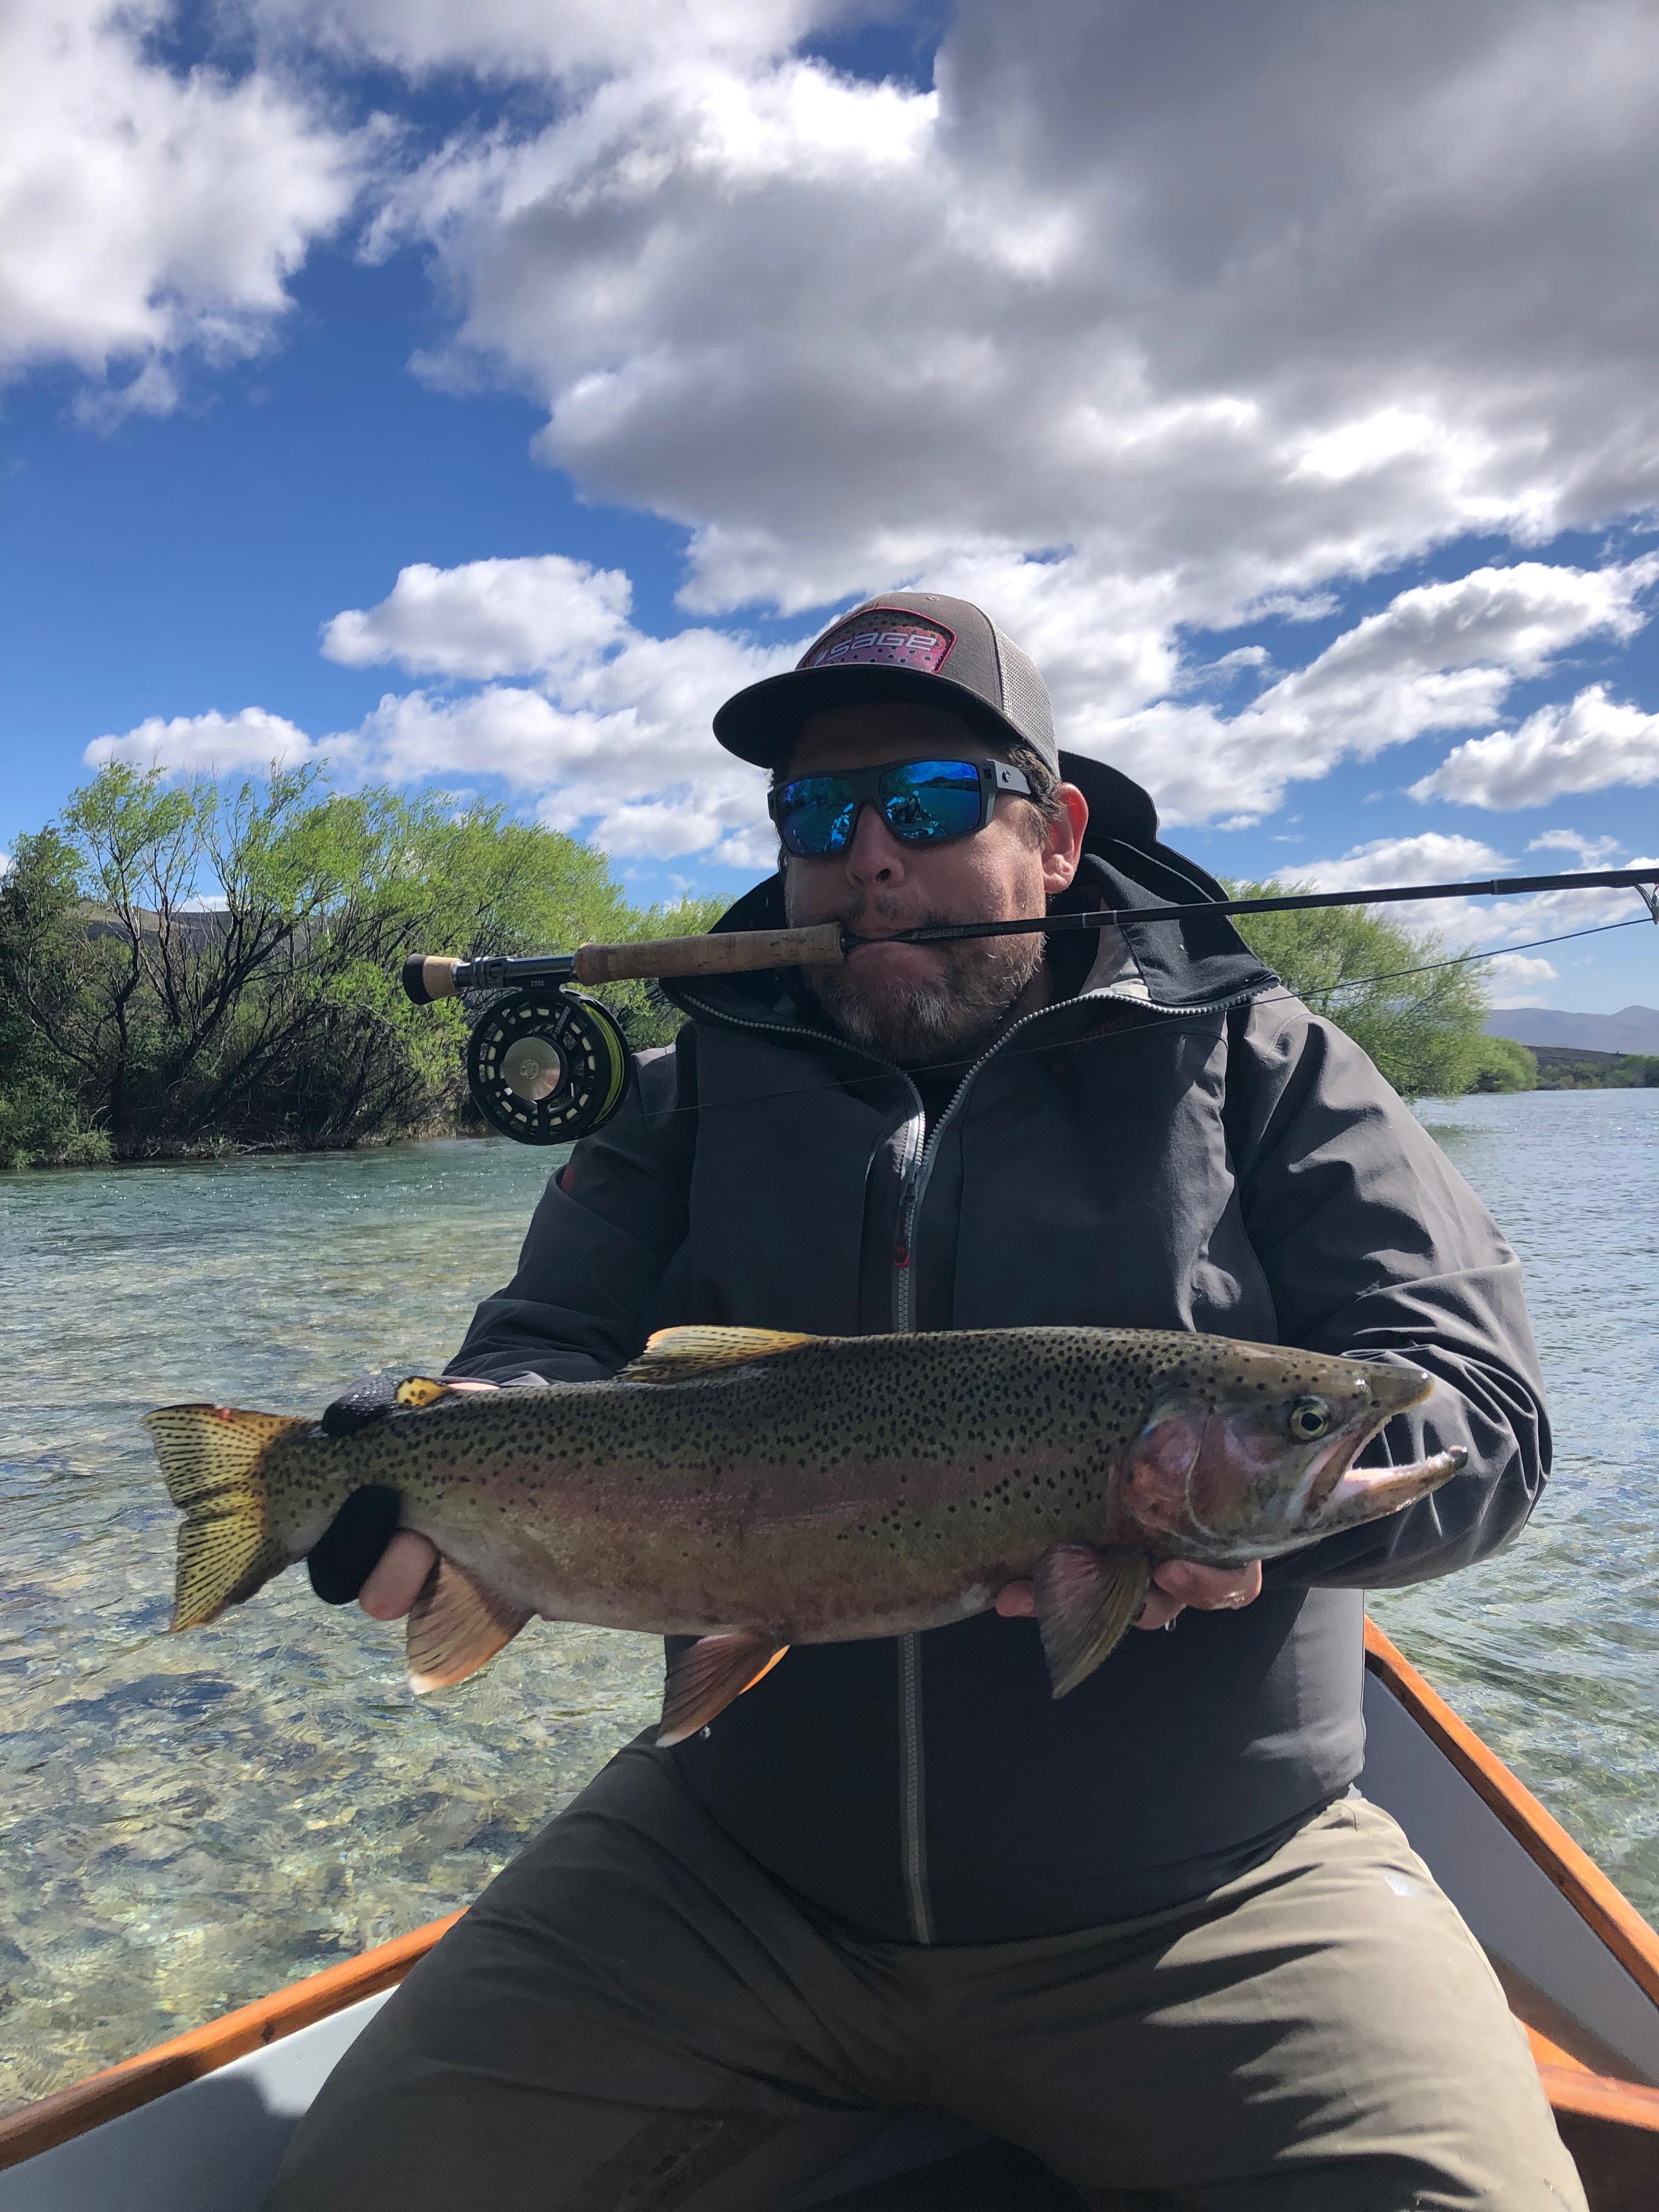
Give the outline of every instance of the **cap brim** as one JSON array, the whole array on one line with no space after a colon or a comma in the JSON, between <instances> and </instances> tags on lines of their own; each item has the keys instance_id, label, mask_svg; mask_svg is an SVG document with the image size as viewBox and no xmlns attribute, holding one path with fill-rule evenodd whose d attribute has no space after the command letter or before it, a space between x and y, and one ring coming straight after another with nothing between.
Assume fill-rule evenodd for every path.
<instances>
[{"instance_id":1,"label":"cap brim","mask_svg":"<svg viewBox=\"0 0 1659 2212\"><path fill-rule=\"evenodd\" d=\"M995 742L1032 743L978 693L943 676L911 669L856 665L848 666L790 671L752 684L727 700L714 716L713 732L723 747L738 757L769 769L781 763L793 746L806 718L836 707L913 700L934 704L958 713L974 728Z\"/></svg>"}]
</instances>

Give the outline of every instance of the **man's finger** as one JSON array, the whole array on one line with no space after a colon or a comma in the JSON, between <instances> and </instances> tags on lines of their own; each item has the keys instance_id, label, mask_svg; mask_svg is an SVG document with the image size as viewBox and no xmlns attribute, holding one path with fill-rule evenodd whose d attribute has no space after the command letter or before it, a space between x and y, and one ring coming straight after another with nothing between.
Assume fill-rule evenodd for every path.
<instances>
[{"instance_id":1,"label":"man's finger","mask_svg":"<svg viewBox=\"0 0 1659 2212\"><path fill-rule=\"evenodd\" d=\"M437 1559L436 1549L427 1539L411 1531L401 1530L393 1534L357 1598L361 1608L373 1619L389 1621L408 1613Z\"/></svg>"},{"instance_id":2,"label":"man's finger","mask_svg":"<svg viewBox=\"0 0 1659 2212\"><path fill-rule=\"evenodd\" d=\"M1252 1562L1242 1568L1214 1568L1187 1560L1163 1562L1154 1571L1154 1585L1182 1605L1200 1610L1230 1610L1247 1606L1259 1595L1263 1583L1261 1562Z\"/></svg>"}]
</instances>

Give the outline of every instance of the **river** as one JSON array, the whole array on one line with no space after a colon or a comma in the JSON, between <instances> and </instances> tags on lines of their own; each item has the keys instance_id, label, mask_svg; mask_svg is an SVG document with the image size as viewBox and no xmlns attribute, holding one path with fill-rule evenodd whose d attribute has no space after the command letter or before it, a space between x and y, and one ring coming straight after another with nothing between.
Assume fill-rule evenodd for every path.
<instances>
[{"instance_id":1,"label":"river","mask_svg":"<svg viewBox=\"0 0 1659 2212\"><path fill-rule=\"evenodd\" d=\"M620 1742L653 1718L661 1670L655 1642L574 1627L533 1626L483 1677L423 1703L405 1690L398 1632L315 1604L302 1574L289 1574L219 1625L167 1638L175 1526L137 1418L153 1404L194 1397L303 1412L366 1367L441 1363L481 1295L504 1282L553 1154L461 1140L359 1154L0 1177L0 2112L465 1902ZM1558 1473L1519 1548L1456 1577L1375 1601L1382 1624L1651 1917L1659 1911L1659 1517L1653 1347L1659 1334L1659 1091L1529 1094L1425 1104L1421 1118L1492 1206L1522 1255L1556 1411Z\"/></svg>"}]
</instances>

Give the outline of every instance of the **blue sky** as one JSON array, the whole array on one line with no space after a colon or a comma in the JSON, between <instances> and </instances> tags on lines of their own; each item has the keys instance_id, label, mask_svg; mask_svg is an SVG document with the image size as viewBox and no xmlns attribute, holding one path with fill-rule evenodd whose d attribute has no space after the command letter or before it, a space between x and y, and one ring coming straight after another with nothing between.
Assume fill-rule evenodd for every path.
<instances>
[{"instance_id":1,"label":"blue sky","mask_svg":"<svg viewBox=\"0 0 1659 2212\"><path fill-rule=\"evenodd\" d=\"M766 865L757 781L714 747L707 720L726 692L787 659L835 609L902 581L977 598L1045 666L1066 741L1119 761L1154 790L1174 842L1221 872L1352 884L1626 862L1659 854L1659 426L1649 249L1659 24L1610 0L1576 10L1571 39L1549 2L1349 12L1279 0L1194 43L1156 5L1037 4L860 13L797 0L617 4L262 0L234 14L49 0L0 33L20 205L0 227L0 469L5 696L0 842L47 819L100 757L247 773L276 754L324 762L338 783L374 776L477 793L601 842L635 896L743 889ZM1632 930L1510 957L1494 977L1498 1000L1605 1010L1659 998L1659 935ZM1507 945L1635 913L1635 899L1571 894L1428 915L1458 942Z\"/></svg>"}]
</instances>

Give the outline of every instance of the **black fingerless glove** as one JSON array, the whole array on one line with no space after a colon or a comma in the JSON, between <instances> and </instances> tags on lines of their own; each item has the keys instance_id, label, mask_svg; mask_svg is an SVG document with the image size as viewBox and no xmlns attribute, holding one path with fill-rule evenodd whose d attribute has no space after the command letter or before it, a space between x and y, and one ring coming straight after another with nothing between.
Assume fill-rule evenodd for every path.
<instances>
[{"instance_id":1,"label":"black fingerless glove","mask_svg":"<svg viewBox=\"0 0 1659 2212\"><path fill-rule=\"evenodd\" d=\"M353 1601L359 1595L400 1523L400 1500L397 1490L380 1485L367 1485L353 1492L307 1557L307 1570L314 1594L325 1603L336 1606ZM366 1376L351 1383L325 1409L319 1424L325 1436L346 1437L397 1408L397 1390L410 1370L388 1368ZM543 1376L527 1372L501 1386L505 1389L546 1387Z\"/></svg>"}]
</instances>

